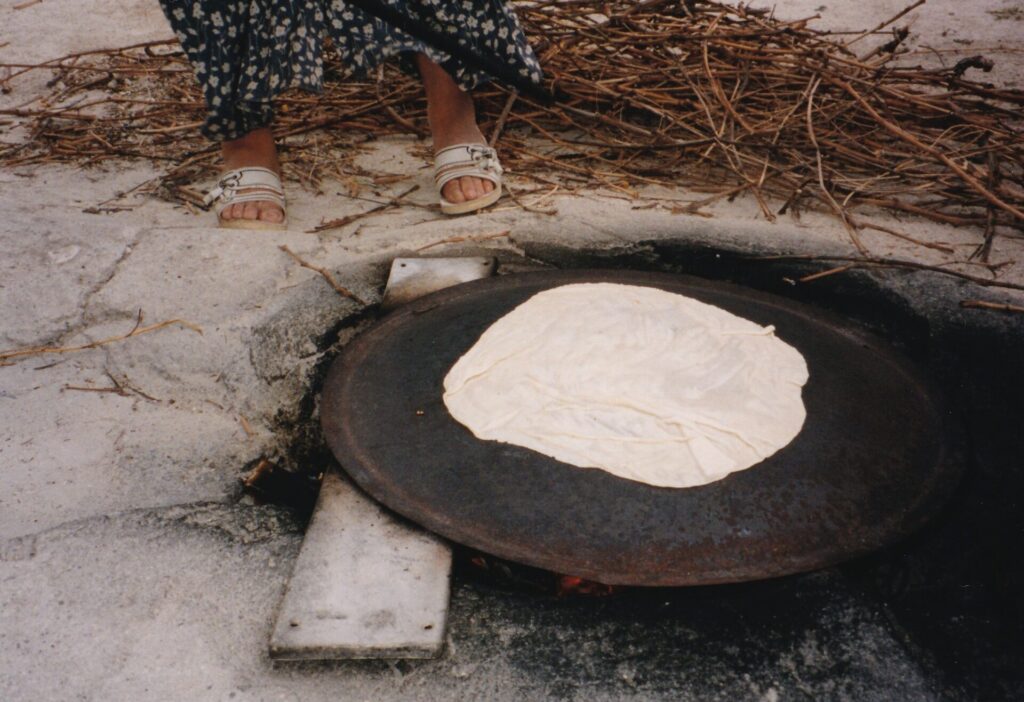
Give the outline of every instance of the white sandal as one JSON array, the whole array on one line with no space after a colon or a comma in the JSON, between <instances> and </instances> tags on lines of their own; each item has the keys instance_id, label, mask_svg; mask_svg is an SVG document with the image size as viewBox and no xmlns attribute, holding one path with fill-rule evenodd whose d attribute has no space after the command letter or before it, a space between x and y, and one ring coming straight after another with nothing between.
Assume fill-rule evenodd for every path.
<instances>
[{"instance_id":1,"label":"white sandal","mask_svg":"<svg viewBox=\"0 0 1024 702\"><path fill-rule=\"evenodd\" d=\"M440 200L441 211L447 215L463 214L479 210L492 204L500 198L502 193L501 178L503 171L494 149L479 143L471 144L467 143L450 146L439 151L435 156L435 182ZM493 190L478 198L466 202L454 203L445 199L442 193L444 186L452 180L469 176L491 181L495 186Z\"/></svg>"},{"instance_id":2,"label":"white sandal","mask_svg":"<svg viewBox=\"0 0 1024 702\"><path fill-rule=\"evenodd\" d=\"M267 230L283 230L287 228L286 218L281 222L272 222L256 219L224 219L220 216L231 205L247 202L268 201L277 205L285 212L285 198L280 178L274 171L260 167L245 167L226 172L204 199L206 206L217 203L216 211L220 228Z\"/></svg>"}]
</instances>

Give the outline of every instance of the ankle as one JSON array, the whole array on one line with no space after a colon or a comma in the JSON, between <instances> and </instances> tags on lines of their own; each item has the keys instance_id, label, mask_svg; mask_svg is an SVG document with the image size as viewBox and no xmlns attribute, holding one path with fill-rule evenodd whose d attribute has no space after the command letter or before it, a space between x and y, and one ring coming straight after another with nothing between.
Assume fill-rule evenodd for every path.
<instances>
[{"instance_id":1,"label":"ankle","mask_svg":"<svg viewBox=\"0 0 1024 702\"><path fill-rule=\"evenodd\" d=\"M243 167L263 167L280 174L280 166L277 152L273 137L269 129L259 129L251 132L238 139L223 142L221 146L221 154L226 171Z\"/></svg>"},{"instance_id":2,"label":"ankle","mask_svg":"<svg viewBox=\"0 0 1024 702\"><path fill-rule=\"evenodd\" d=\"M472 97L467 93L454 86L450 89L438 90L428 93L427 109L428 119L446 122L453 121L475 121L475 107Z\"/></svg>"},{"instance_id":3,"label":"ankle","mask_svg":"<svg viewBox=\"0 0 1024 702\"><path fill-rule=\"evenodd\" d=\"M483 136L478 126L472 111L468 112L455 113L440 111L427 113L435 150L441 149L459 143L470 143L482 141Z\"/></svg>"}]
</instances>

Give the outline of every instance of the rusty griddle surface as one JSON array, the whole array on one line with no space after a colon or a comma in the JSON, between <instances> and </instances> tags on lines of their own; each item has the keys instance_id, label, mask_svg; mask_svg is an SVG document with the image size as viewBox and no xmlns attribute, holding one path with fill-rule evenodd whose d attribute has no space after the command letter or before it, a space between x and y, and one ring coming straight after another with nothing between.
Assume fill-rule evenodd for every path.
<instances>
[{"instance_id":1,"label":"rusty griddle surface","mask_svg":"<svg viewBox=\"0 0 1024 702\"><path fill-rule=\"evenodd\" d=\"M449 539L500 557L609 584L678 585L723 583L778 576L826 566L878 547L919 527L943 502L959 476L959 463L947 441L955 432L932 389L898 355L837 318L801 304L727 284L676 275L617 271L556 271L491 278L443 290L398 309L352 342L330 369L320 408L327 441L344 469L368 493L397 512ZM811 377L803 392L808 417L798 438L764 462L709 485L686 489L658 488L619 478L602 471L569 466L529 449L476 438L449 415L442 401L442 382L449 369L492 323L534 294L548 288L579 282L612 282L649 286L693 297L759 323L775 325L778 336L798 349L807 360Z\"/></svg>"}]
</instances>

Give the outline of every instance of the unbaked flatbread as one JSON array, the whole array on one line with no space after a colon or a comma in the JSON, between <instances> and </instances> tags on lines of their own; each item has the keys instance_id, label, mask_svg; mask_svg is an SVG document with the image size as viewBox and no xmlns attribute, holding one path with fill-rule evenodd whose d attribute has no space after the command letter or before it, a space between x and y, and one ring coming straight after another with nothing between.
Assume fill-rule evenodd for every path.
<instances>
[{"instance_id":1,"label":"unbaked flatbread","mask_svg":"<svg viewBox=\"0 0 1024 702\"><path fill-rule=\"evenodd\" d=\"M451 415L480 439L504 442L529 448L574 466L604 470L620 477L662 487L682 488L704 485L759 463L789 443L799 433L806 415L800 392L809 377L803 355L775 336L773 327L764 327L711 305L683 296L648 287L600 283L567 285L538 293L490 326L472 348L456 362L444 380L444 401Z\"/></svg>"}]
</instances>

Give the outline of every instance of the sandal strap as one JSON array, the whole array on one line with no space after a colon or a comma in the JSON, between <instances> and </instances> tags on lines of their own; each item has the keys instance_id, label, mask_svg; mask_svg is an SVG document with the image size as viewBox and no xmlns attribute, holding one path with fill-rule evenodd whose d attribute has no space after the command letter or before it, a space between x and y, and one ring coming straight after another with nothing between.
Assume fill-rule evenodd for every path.
<instances>
[{"instance_id":1,"label":"sandal strap","mask_svg":"<svg viewBox=\"0 0 1024 702\"><path fill-rule=\"evenodd\" d=\"M214 188L208 192L204 198L204 204L208 206L214 203L219 203L217 210L218 215L231 205L244 202L269 201L277 205L283 210L285 209L284 193L279 176L272 170L260 167L244 167L224 173Z\"/></svg>"},{"instance_id":2,"label":"sandal strap","mask_svg":"<svg viewBox=\"0 0 1024 702\"><path fill-rule=\"evenodd\" d=\"M439 191L446 184L455 179L469 176L487 179L496 185L500 184L503 171L495 150L487 145L466 143L454 145L441 150L435 156L435 183Z\"/></svg>"}]
</instances>

